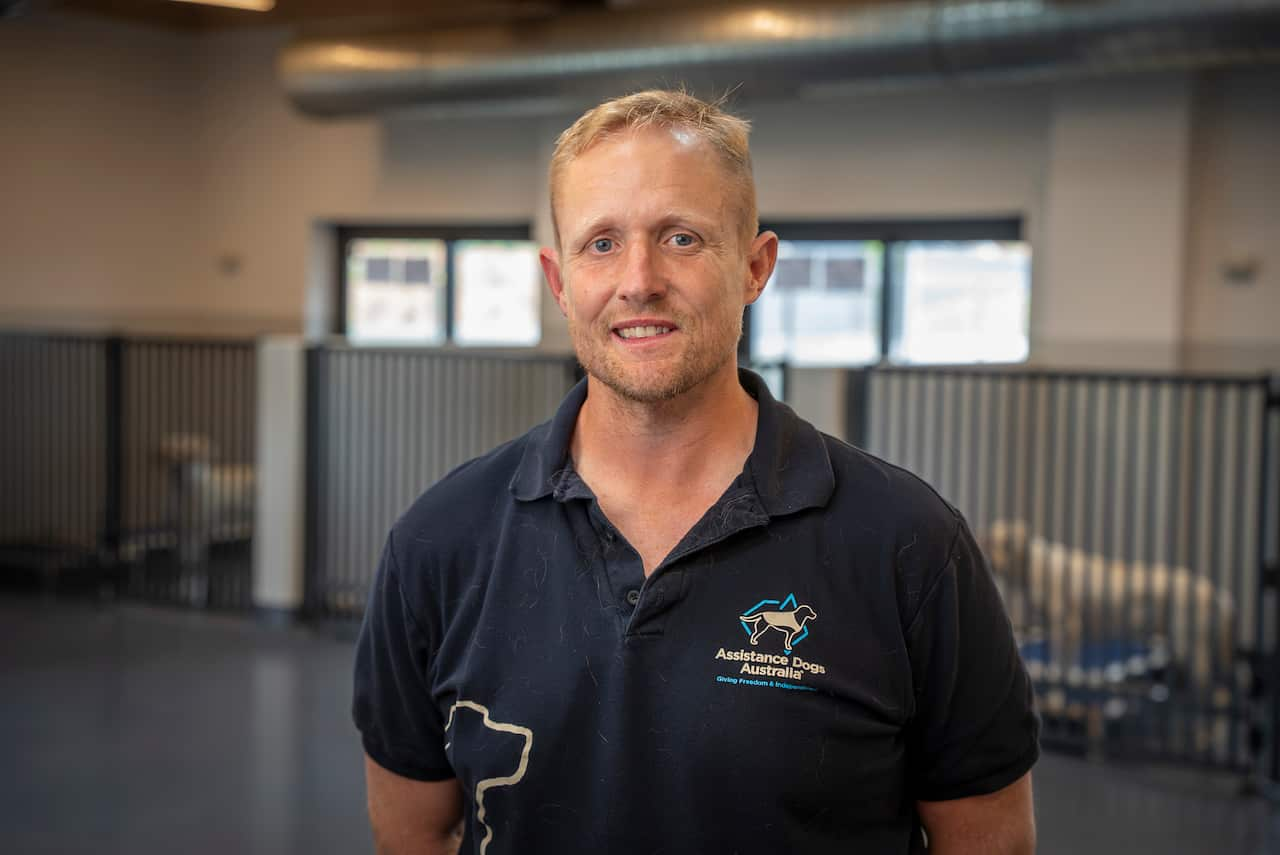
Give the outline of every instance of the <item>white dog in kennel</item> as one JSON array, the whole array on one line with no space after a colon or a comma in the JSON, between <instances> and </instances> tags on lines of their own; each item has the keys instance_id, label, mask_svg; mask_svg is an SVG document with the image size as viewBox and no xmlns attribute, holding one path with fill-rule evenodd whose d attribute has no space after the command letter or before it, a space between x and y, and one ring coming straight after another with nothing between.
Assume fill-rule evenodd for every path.
<instances>
[{"instance_id":1,"label":"white dog in kennel","mask_svg":"<svg viewBox=\"0 0 1280 855\"><path fill-rule=\"evenodd\" d=\"M1234 635L1237 619L1236 603L1230 592L1218 588L1212 580L1185 567L1159 563L1127 562L1066 546L1031 533L1025 521L996 520L988 529L982 543L1016 626L1023 627L1046 621L1057 661L1049 664L1050 680L1068 676L1052 673L1077 663L1088 625L1096 631L1105 626L1114 633L1132 634L1143 628L1153 636L1134 640L1146 643L1155 640L1182 666L1196 689L1211 690L1213 678L1230 674L1234 666Z\"/></svg>"},{"instance_id":2,"label":"white dog in kennel","mask_svg":"<svg viewBox=\"0 0 1280 855\"><path fill-rule=\"evenodd\" d=\"M177 538L177 553L183 569L206 566L213 544L247 540L251 537L254 523L255 473L253 464L214 462L218 449L208 436L196 433L171 433L161 439L158 454L168 469L168 516Z\"/></svg>"},{"instance_id":3,"label":"white dog in kennel","mask_svg":"<svg viewBox=\"0 0 1280 855\"><path fill-rule=\"evenodd\" d=\"M1095 688L1171 664L1177 666L1184 690L1206 706L1197 713L1192 736L1195 751L1226 750L1229 733L1225 712L1229 710L1236 681L1234 640L1240 614L1234 597L1207 577L1182 566L1118 560L1053 542L1033 533L1023 520L996 520L986 531L982 543L1016 629L1049 642L1047 661L1028 660L1029 673L1056 686L1047 693L1044 706L1052 711L1066 703L1063 689L1085 685ZM1127 661L1084 667L1086 641L1092 633L1094 642L1121 638L1134 648Z\"/></svg>"}]
</instances>

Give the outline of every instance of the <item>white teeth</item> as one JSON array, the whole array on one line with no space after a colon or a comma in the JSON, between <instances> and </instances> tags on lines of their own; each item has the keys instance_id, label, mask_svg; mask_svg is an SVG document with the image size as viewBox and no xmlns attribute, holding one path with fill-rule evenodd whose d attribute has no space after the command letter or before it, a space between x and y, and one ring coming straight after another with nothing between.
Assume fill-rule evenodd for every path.
<instances>
[{"instance_id":1,"label":"white teeth","mask_svg":"<svg viewBox=\"0 0 1280 855\"><path fill-rule=\"evenodd\" d=\"M670 332L671 328L651 325L647 326L624 328L618 330L619 335L625 339L630 339L651 337Z\"/></svg>"}]
</instances>

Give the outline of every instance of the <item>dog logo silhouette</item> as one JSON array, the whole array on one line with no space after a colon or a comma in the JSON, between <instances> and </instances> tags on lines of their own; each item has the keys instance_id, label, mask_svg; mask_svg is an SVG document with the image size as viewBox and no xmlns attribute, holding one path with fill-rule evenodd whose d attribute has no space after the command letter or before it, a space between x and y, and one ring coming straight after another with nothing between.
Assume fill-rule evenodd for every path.
<instances>
[{"instance_id":1,"label":"dog logo silhouette","mask_svg":"<svg viewBox=\"0 0 1280 855\"><path fill-rule=\"evenodd\" d=\"M770 629L776 629L784 635L784 652L790 654L794 646L808 636L808 630L806 624L817 617L815 610L808 605L797 603L794 592L782 600L765 599L761 601L739 616L741 624L750 637L750 643L754 646L758 645L760 638Z\"/></svg>"},{"instance_id":2,"label":"dog logo silhouette","mask_svg":"<svg viewBox=\"0 0 1280 855\"><path fill-rule=\"evenodd\" d=\"M475 817L482 834L478 851L480 855L485 855L495 836L495 825L501 828L502 822L493 823L488 814L489 809L485 797L495 788L509 787L519 784L525 776L533 743L532 729L516 724L494 720L487 706L468 700L458 700L449 710L444 730L450 737L444 746L447 752L461 739L462 743L458 749L471 754L476 776L489 775L477 781L474 794ZM465 715L454 715L465 710Z\"/></svg>"}]
</instances>

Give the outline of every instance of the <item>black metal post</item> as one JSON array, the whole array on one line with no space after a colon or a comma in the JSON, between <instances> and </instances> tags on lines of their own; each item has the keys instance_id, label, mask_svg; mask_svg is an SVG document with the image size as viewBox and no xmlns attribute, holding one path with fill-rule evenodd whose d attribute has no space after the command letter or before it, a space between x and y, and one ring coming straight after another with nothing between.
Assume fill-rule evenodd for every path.
<instances>
[{"instance_id":1,"label":"black metal post","mask_svg":"<svg viewBox=\"0 0 1280 855\"><path fill-rule=\"evenodd\" d=\"M1269 517L1272 480L1277 451L1273 446L1272 422L1280 413L1280 391L1274 378L1268 378L1268 392L1263 413L1259 513L1259 527L1257 537L1258 561L1264 584L1271 591L1273 608L1273 635L1270 648L1259 651L1267 664L1266 693L1270 712L1269 729L1270 753L1268 776L1270 785L1280 784L1280 559L1272 564L1268 559L1268 519L1280 527L1280 502L1278 502L1275 517ZM1264 642L1263 632L1265 628L1259 608L1258 640L1260 645Z\"/></svg>"},{"instance_id":2,"label":"black metal post","mask_svg":"<svg viewBox=\"0 0 1280 855\"><path fill-rule=\"evenodd\" d=\"M123 490L123 449L124 339L114 335L104 340L104 377L105 478L103 527L99 560L114 579L120 562Z\"/></svg>"},{"instance_id":3,"label":"black metal post","mask_svg":"<svg viewBox=\"0 0 1280 855\"><path fill-rule=\"evenodd\" d=\"M860 448L866 448L870 433L869 386L872 368L868 367L848 369L846 373L846 413L845 436L849 443Z\"/></svg>"},{"instance_id":4,"label":"black metal post","mask_svg":"<svg viewBox=\"0 0 1280 855\"><path fill-rule=\"evenodd\" d=\"M320 346L311 346L305 352L305 405L304 444L305 463L304 559L304 590L303 594L304 614L312 618L320 617L322 599L319 591L321 582L318 572L319 550L319 507L321 492L325 486L322 470L323 462L321 454L322 444L320 432L323 428L321 399L326 383L323 374L326 353Z\"/></svg>"}]
</instances>

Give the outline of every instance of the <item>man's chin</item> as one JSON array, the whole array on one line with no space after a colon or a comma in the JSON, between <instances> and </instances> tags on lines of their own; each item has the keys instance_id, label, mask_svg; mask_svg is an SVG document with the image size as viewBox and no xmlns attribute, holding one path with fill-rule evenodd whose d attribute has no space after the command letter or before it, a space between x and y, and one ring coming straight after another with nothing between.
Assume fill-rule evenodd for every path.
<instances>
[{"instance_id":1,"label":"man's chin","mask_svg":"<svg viewBox=\"0 0 1280 855\"><path fill-rule=\"evenodd\" d=\"M644 404L660 403L674 399L690 388L689 378L681 376L678 366L645 365L642 369L582 359L579 354L579 361L593 381L607 388L620 399L628 402Z\"/></svg>"},{"instance_id":2,"label":"man's chin","mask_svg":"<svg viewBox=\"0 0 1280 855\"><path fill-rule=\"evenodd\" d=\"M660 404L674 400L694 390L711 379L716 373L716 368L698 370L683 360L673 365L620 366L616 365L584 365L586 372L598 382L608 388L622 400L638 404Z\"/></svg>"},{"instance_id":3,"label":"man's chin","mask_svg":"<svg viewBox=\"0 0 1280 855\"><path fill-rule=\"evenodd\" d=\"M631 378L621 377L607 373L592 375L600 382L622 399L633 403L644 404L656 404L673 400L689 390L694 385L687 382L679 382L679 378Z\"/></svg>"}]
</instances>

